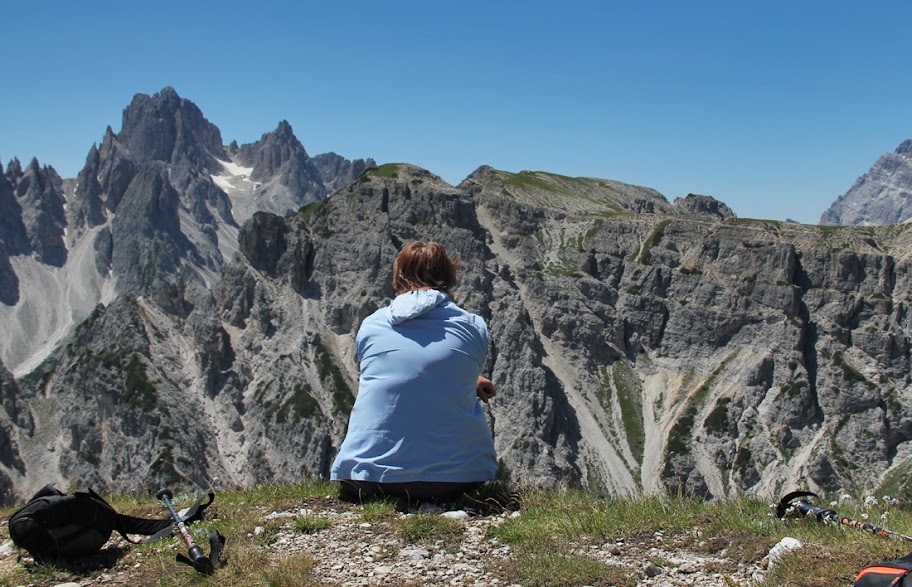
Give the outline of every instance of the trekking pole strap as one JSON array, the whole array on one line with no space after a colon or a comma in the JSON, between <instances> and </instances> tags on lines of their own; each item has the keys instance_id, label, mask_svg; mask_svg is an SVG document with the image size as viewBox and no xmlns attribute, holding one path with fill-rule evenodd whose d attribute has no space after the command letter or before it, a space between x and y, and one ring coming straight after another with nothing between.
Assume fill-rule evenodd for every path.
<instances>
[{"instance_id":1,"label":"trekking pole strap","mask_svg":"<svg viewBox=\"0 0 912 587\"><path fill-rule=\"evenodd\" d=\"M172 535L174 522L172 518L160 520L147 520L121 515L120 520L125 531L134 534L152 535L143 542L150 543ZM186 512L181 521L187 524L204 519L204 512L214 500L215 494L211 492L204 496L200 497ZM118 527L119 532L124 535L123 531Z\"/></svg>"},{"instance_id":2,"label":"trekking pole strap","mask_svg":"<svg viewBox=\"0 0 912 587\"><path fill-rule=\"evenodd\" d=\"M896 538L908 542L912 542L911 537L870 524L839 515L835 511L818 506L804 499L797 499L805 497L818 497L815 493L804 491L797 491L788 494L781 499L776 509L777 517L783 518L788 508L793 507L804 516L813 515L818 521L822 522L828 519L839 524L865 531L878 535Z\"/></svg>"}]
</instances>

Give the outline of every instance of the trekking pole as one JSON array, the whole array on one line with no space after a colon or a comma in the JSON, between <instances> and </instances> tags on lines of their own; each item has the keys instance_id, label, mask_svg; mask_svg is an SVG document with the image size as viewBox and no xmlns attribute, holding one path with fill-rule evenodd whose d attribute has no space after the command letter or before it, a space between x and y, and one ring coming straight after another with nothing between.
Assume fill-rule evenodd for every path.
<instances>
[{"instance_id":1,"label":"trekking pole","mask_svg":"<svg viewBox=\"0 0 912 587\"><path fill-rule=\"evenodd\" d=\"M816 505L804 499L798 499L805 497L819 497L815 494L807 491L794 491L783 496L776 508L776 514L779 519L783 518L788 508L794 506L803 516L812 515L822 522L827 519L840 524L877 535L899 539L908 542L912 542L912 537L908 536L873 525L841 516L834 511Z\"/></svg>"},{"instance_id":2,"label":"trekking pole","mask_svg":"<svg viewBox=\"0 0 912 587\"><path fill-rule=\"evenodd\" d=\"M214 571L214 566L212 562L195 543L180 517L174 508L170 500L173 496L172 492L167 489L162 489L155 496L164 502L168 508L175 522L180 533L187 545L189 550L189 563L199 572L206 575L212 575ZM178 561L185 562L181 558L182 555L178 555Z\"/></svg>"}]
</instances>

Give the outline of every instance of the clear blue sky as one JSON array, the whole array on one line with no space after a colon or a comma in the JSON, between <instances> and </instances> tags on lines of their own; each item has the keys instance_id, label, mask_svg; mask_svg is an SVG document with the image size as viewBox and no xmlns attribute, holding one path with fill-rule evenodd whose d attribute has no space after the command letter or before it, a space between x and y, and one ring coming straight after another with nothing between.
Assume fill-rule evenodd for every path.
<instances>
[{"instance_id":1,"label":"clear blue sky","mask_svg":"<svg viewBox=\"0 0 912 587\"><path fill-rule=\"evenodd\" d=\"M0 48L6 66L0 80L0 155L4 162L15 156L52 165L65 177L74 177L107 125L119 131L122 111L135 93L152 94L169 85L196 104L222 131L224 141L252 142L286 118L311 155L332 150L347 157L418 164L456 184L482 163L513 172L525 169L613 179L655 188L671 200L691 192L712 195L729 204L739 216L817 222L821 213L883 154L912 136L912 2L693 1L431 1L213 2L83 2L34 0L5 6Z\"/></svg>"}]
</instances>

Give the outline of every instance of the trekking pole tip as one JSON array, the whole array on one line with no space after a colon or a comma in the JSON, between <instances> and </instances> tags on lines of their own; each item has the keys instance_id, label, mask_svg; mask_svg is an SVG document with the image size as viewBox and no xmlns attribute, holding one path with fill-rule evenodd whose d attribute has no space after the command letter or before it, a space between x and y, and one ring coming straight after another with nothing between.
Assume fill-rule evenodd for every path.
<instances>
[{"instance_id":1,"label":"trekking pole tip","mask_svg":"<svg viewBox=\"0 0 912 587\"><path fill-rule=\"evenodd\" d=\"M164 500L165 498L169 499L173 498L173 494L170 490L165 488L160 490L156 493L156 498L160 500Z\"/></svg>"}]
</instances>

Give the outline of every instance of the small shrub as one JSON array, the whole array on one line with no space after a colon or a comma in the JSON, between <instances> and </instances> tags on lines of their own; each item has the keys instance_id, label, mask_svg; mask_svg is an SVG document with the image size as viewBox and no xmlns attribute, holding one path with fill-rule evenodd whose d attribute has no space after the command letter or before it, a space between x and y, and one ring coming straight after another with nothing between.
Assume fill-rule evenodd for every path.
<instances>
[{"instance_id":1,"label":"small shrub","mask_svg":"<svg viewBox=\"0 0 912 587\"><path fill-rule=\"evenodd\" d=\"M156 388L149 380L146 373L146 368L140 359L138 354L134 353L125 369L126 376L125 387L122 397L123 403L131 407L140 409L147 412L152 410L156 404Z\"/></svg>"}]
</instances>

